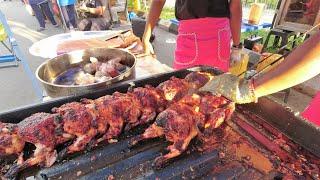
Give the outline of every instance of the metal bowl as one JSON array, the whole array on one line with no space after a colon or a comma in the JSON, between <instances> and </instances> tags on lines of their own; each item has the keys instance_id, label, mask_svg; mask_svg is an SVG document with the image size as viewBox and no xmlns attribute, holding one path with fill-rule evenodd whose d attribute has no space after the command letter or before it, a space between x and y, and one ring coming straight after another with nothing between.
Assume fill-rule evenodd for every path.
<instances>
[{"instance_id":1,"label":"metal bowl","mask_svg":"<svg viewBox=\"0 0 320 180\"><path fill-rule=\"evenodd\" d=\"M124 50L111 48L94 48L90 49L75 51L65 54L58 56L43 63L37 68L36 72L36 76L43 86L48 96L52 97L56 97L67 96L89 92L99 89L104 88L114 83L122 80L127 79L135 75L136 57L132 54ZM57 76L71 68L75 68L86 64L90 62L90 57L96 57L100 62L105 62L112 58L121 57L121 63L129 67L126 71L119 75L109 80L97 83L86 85L59 85L53 83Z\"/></svg>"}]
</instances>

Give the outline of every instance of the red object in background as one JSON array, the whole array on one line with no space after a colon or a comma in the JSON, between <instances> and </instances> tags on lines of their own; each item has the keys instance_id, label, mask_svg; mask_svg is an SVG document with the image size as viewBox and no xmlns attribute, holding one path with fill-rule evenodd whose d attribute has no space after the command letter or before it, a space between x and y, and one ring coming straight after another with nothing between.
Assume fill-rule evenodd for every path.
<instances>
[{"instance_id":1,"label":"red object in background","mask_svg":"<svg viewBox=\"0 0 320 180\"><path fill-rule=\"evenodd\" d=\"M311 102L304 112L303 111L302 116L311 122L317 125L318 126L320 126L320 92L318 92L314 99Z\"/></svg>"},{"instance_id":2,"label":"red object in background","mask_svg":"<svg viewBox=\"0 0 320 180\"><path fill-rule=\"evenodd\" d=\"M59 15L60 11L59 13L59 8L57 3L53 3L52 6L53 12L55 15Z\"/></svg>"},{"instance_id":3,"label":"red object in background","mask_svg":"<svg viewBox=\"0 0 320 180\"><path fill-rule=\"evenodd\" d=\"M228 71L230 62L230 46L231 34L229 20L228 18L213 18L201 18L197 19L183 20L179 21L179 27L178 31L177 42L175 53L175 57L173 65L174 69L182 69L187 68L198 65L205 65L218 68L226 73Z\"/></svg>"}]
</instances>

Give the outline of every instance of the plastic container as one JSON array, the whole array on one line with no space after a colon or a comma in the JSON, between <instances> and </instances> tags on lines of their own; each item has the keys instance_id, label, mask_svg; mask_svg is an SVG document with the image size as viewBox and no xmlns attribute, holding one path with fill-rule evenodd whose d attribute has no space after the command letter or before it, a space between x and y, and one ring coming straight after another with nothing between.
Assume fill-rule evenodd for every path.
<instances>
[{"instance_id":1,"label":"plastic container","mask_svg":"<svg viewBox=\"0 0 320 180\"><path fill-rule=\"evenodd\" d=\"M248 22L250 24L257 25L261 22L260 21L264 8L265 4L263 3L252 3L251 5L249 17Z\"/></svg>"},{"instance_id":2,"label":"plastic container","mask_svg":"<svg viewBox=\"0 0 320 180\"><path fill-rule=\"evenodd\" d=\"M238 76L241 75L240 77L243 78L245 74L244 72L247 71L247 68L249 60L249 56L246 52L242 50L241 53L241 57L240 61L236 62L234 62L230 65L229 72L234 75Z\"/></svg>"}]
</instances>

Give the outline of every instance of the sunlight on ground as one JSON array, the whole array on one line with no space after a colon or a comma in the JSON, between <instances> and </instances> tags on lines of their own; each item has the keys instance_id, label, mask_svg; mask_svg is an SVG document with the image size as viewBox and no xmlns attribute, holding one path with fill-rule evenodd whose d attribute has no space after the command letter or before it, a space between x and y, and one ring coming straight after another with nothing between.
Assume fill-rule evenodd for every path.
<instances>
[{"instance_id":1,"label":"sunlight on ground","mask_svg":"<svg viewBox=\"0 0 320 180\"><path fill-rule=\"evenodd\" d=\"M29 40L34 43L35 42L39 41L39 39L42 39L46 37L46 35L42 33L36 31L27 27L26 26L25 24L17 22L10 20L8 20L8 23L12 30L14 34L21 36Z\"/></svg>"}]
</instances>

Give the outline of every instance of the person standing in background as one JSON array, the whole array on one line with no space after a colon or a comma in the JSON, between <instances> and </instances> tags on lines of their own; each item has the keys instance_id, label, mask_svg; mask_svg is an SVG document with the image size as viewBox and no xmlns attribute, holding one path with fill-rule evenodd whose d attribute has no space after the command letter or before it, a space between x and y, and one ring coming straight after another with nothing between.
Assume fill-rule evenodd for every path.
<instances>
[{"instance_id":1,"label":"person standing in background","mask_svg":"<svg viewBox=\"0 0 320 180\"><path fill-rule=\"evenodd\" d=\"M70 29L68 30L73 30L77 28L76 16L75 7L76 0L53 0L53 5L55 10L56 8L59 12L59 10L57 9L59 4L60 7L61 9L61 15L65 22L66 28Z\"/></svg>"},{"instance_id":2,"label":"person standing in background","mask_svg":"<svg viewBox=\"0 0 320 180\"><path fill-rule=\"evenodd\" d=\"M79 23L79 30L84 31L97 31L106 30L110 29L110 17L108 17L107 4L107 0L87 0L83 2L83 4L78 9L84 13L84 19L82 19Z\"/></svg>"},{"instance_id":3,"label":"person standing in background","mask_svg":"<svg viewBox=\"0 0 320 180\"><path fill-rule=\"evenodd\" d=\"M36 30L39 32L42 31L46 29L45 26L45 18L43 14L44 11L44 13L50 21L51 22L53 26L57 27L59 26L55 20L49 6L49 2L46 0L29 0L29 3L33 10L37 20L38 20L39 24L40 24L40 28Z\"/></svg>"},{"instance_id":4,"label":"person standing in background","mask_svg":"<svg viewBox=\"0 0 320 180\"><path fill-rule=\"evenodd\" d=\"M205 65L218 68L226 73L229 69L230 61L234 62L240 59L241 46L240 42L242 15L242 11L241 0L176 0L175 7L175 13L176 17L179 21L178 35L177 35L174 65L173 65L175 69L179 69L186 68L198 65ZM152 33L152 31L158 20L166 0L152 0L142 40L144 45L145 54L149 54L153 52L152 46L149 41ZM233 42L231 49L231 37Z\"/></svg>"},{"instance_id":5,"label":"person standing in background","mask_svg":"<svg viewBox=\"0 0 320 180\"><path fill-rule=\"evenodd\" d=\"M112 24L115 26L119 26L120 24L119 18L118 16L118 12L122 12L125 11L126 5L126 0L116 0L116 3L110 7L111 16L112 20Z\"/></svg>"}]
</instances>

